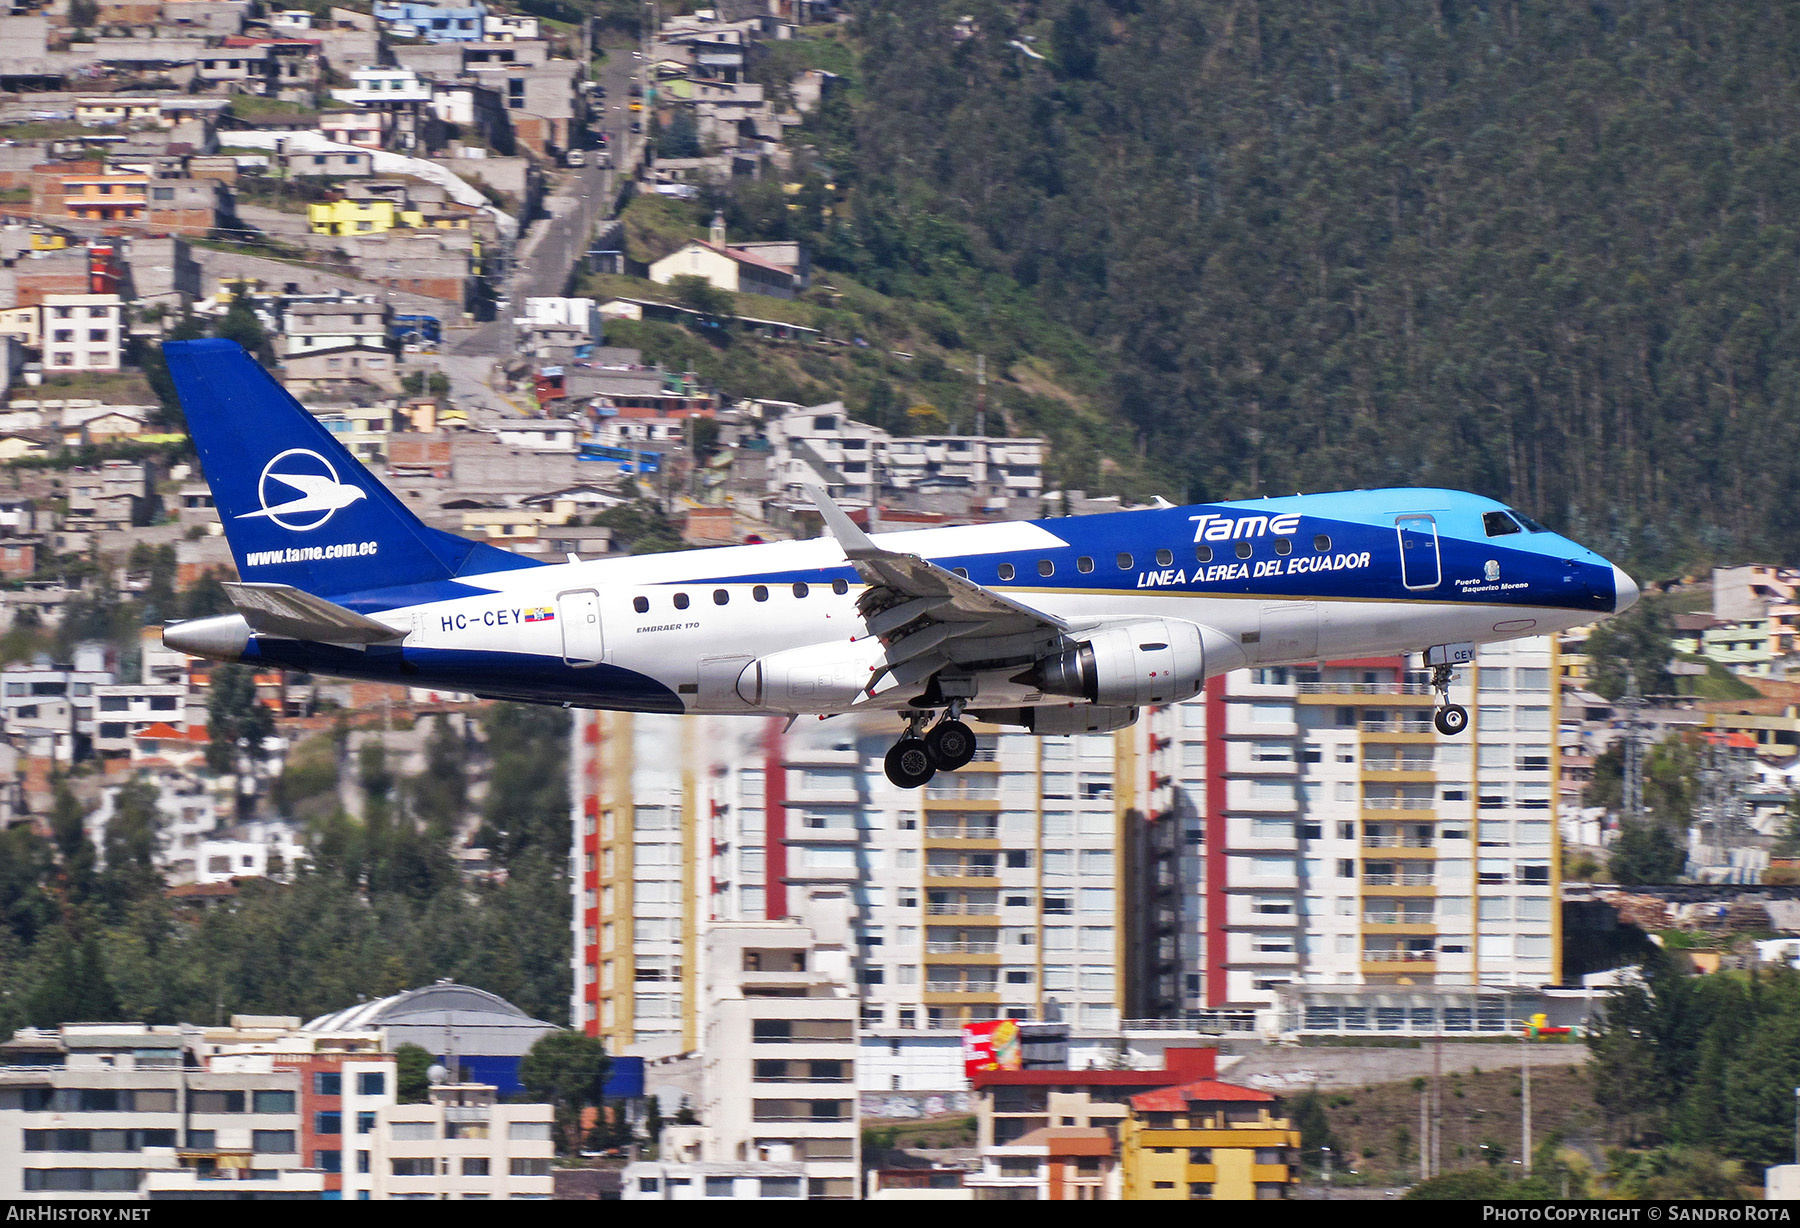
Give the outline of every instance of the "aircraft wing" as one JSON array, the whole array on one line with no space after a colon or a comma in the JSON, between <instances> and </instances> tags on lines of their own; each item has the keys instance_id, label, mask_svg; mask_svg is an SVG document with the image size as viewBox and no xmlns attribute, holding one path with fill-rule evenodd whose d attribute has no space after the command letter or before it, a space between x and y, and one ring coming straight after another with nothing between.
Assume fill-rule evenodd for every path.
<instances>
[{"instance_id":1,"label":"aircraft wing","mask_svg":"<svg viewBox=\"0 0 1800 1228\"><path fill-rule=\"evenodd\" d=\"M846 557L870 586L857 603L872 634L881 637L887 647L886 664L870 687L871 696L893 687L922 681L951 664L1035 656L1070 629L1066 621L987 588L919 556L887 550L875 544L821 489L807 489Z\"/></svg>"},{"instance_id":2,"label":"aircraft wing","mask_svg":"<svg viewBox=\"0 0 1800 1228\"><path fill-rule=\"evenodd\" d=\"M390 643L403 639L408 631L394 628L296 588L280 584L241 582L227 582L222 585L229 599L255 632L283 638L338 644Z\"/></svg>"}]
</instances>

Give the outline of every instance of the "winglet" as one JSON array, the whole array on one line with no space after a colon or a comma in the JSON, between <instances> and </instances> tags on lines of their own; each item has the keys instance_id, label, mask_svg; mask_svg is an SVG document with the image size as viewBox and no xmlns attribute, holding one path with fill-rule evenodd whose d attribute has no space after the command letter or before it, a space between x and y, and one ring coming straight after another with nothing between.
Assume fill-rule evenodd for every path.
<instances>
[{"instance_id":1,"label":"winglet","mask_svg":"<svg viewBox=\"0 0 1800 1228\"><path fill-rule=\"evenodd\" d=\"M851 560L878 558L892 554L877 546L821 488L809 485L805 488L820 512L828 530L843 548L847 558Z\"/></svg>"}]
</instances>

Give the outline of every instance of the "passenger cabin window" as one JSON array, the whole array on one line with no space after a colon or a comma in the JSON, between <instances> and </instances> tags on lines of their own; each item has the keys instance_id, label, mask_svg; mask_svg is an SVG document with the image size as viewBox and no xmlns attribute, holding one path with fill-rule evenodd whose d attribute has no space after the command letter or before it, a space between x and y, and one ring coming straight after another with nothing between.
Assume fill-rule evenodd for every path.
<instances>
[{"instance_id":1,"label":"passenger cabin window","mask_svg":"<svg viewBox=\"0 0 1800 1228\"><path fill-rule=\"evenodd\" d=\"M1088 556L1082 556L1077 559L1077 564L1078 572L1085 574L1092 573L1094 569L1094 562L1092 558Z\"/></svg>"},{"instance_id":2,"label":"passenger cabin window","mask_svg":"<svg viewBox=\"0 0 1800 1228\"><path fill-rule=\"evenodd\" d=\"M1213 558L1213 551L1211 547L1206 545L1200 545L1196 547L1195 553L1197 562L1202 563L1210 563Z\"/></svg>"},{"instance_id":3,"label":"passenger cabin window","mask_svg":"<svg viewBox=\"0 0 1800 1228\"><path fill-rule=\"evenodd\" d=\"M676 609L684 609L688 608L690 603L688 595L684 593L678 593L674 595L673 604Z\"/></svg>"},{"instance_id":4,"label":"passenger cabin window","mask_svg":"<svg viewBox=\"0 0 1800 1228\"><path fill-rule=\"evenodd\" d=\"M1001 564L998 568L998 578L1002 581L1010 581L1014 579L1015 570L1012 564Z\"/></svg>"},{"instance_id":5,"label":"passenger cabin window","mask_svg":"<svg viewBox=\"0 0 1800 1228\"><path fill-rule=\"evenodd\" d=\"M1253 551L1253 547L1251 542L1247 540L1241 540L1236 543L1235 550L1237 557L1243 559L1251 557Z\"/></svg>"},{"instance_id":6,"label":"passenger cabin window","mask_svg":"<svg viewBox=\"0 0 1800 1228\"><path fill-rule=\"evenodd\" d=\"M1038 573L1043 577L1048 577L1053 575L1055 570L1054 563L1050 560L1045 559L1038 562L1037 567Z\"/></svg>"},{"instance_id":7,"label":"passenger cabin window","mask_svg":"<svg viewBox=\"0 0 1800 1228\"><path fill-rule=\"evenodd\" d=\"M1314 542L1315 551L1322 553L1329 552L1332 548L1332 539L1326 534L1315 535Z\"/></svg>"},{"instance_id":8,"label":"passenger cabin window","mask_svg":"<svg viewBox=\"0 0 1800 1228\"><path fill-rule=\"evenodd\" d=\"M769 597L769 591L767 587L762 585L755 585L752 591L753 599L758 602L766 602Z\"/></svg>"},{"instance_id":9,"label":"passenger cabin window","mask_svg":"<svg viewBox=\"0 0 1800 1228\"><path fill-rule=\"evenodd\" d=\"M1158 566L1166 568L1173 565L1174 559L1173 552L1165 548L1157 550L1155 557Z\"/></svg>"},{"instance_id":10,"label":"passenger cabin window","mask_svg":"<svg viewBox=\"0 0 1800 1228\"><path fill-rule=\"evenodd\" d=\"M1286 556L1290 554L1292 550L1292 544L1291 539L1284 537L1277 537L1274 542L1276 553L1281 556Z\"/></svg>"},{"instance_id":11,"label":"passenger cabin window","mask_svg":"<svg viewBox=\"0 0 1800 1228\"><path fill-rule=\"evenodd\" d=\"M648 612L649 606L649 602L647 597L639 596L633 599L633 607L635 611L641 614Z\"/></svg>"},{"instance_id":12,"label":"passenger cabin window","mask_svg":"<svg viewBox=\"0 0 1800 1228\"><path fill-rule=\"evenodd\" d=\"M793 595L798 598L805 598L809 592L809 586L803 582L795 582L792 586Z\"/></svg>"},{"instance_id":13,"label":"passenger cabin window","mask_svg":"<svg viewBox=\"0 0 1800 1228\"><path fill-rule=\"evenodd\" d=\"M1484 529L1488 538L1521 532L1521 527L1513 518L1504 512L1492 511L1483 514Z\"/></svg>"},{"instance_id":14,"label":"passenger cabin window","mask_svg":"<svg viewBox=\"0 0 1800 1228\"><path fill-rule=\"evenodd\" d=\"M846 594L848 590L848 582L841 578L833 580L831 586L832 590L835 594L842 595Z\"/></svg>"},{"instance_id":15,"label":"passenger cabin window","mask_svg":"<svg viewBox=\"0 0 1800 1228\"><path fill-rule=\"evenodd\" d=\"M1130 553L1122 552L1117 555L1117 565L1120 570L1131 570L1134 564L1133 556Z\"/></svg>"},{"instance_id":16,"label":"passenger cabin window","mask_svg":"<svg viewBox=\"0 0 1800 1228\"><path fill-rule=\"evenodd\" d=\"M726 605L729 600L729 592L724 589L716 589L713 593L713 599L715 604L721 606Z\"/></svg>"}]
</instances>

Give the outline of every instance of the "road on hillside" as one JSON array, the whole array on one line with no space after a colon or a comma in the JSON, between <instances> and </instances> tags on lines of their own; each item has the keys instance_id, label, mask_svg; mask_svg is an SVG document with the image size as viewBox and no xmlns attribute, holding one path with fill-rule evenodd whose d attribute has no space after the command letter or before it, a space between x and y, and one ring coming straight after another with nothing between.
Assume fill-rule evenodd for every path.
<instances>
[{"instance_id":1,"label":"road on hillside","mask_svg":"<svg viewBox=\"0 0 1800 1228\"><path fill-rule=\"evenodd\" d=\"M513 267L503 291L506 299L495 318L458 343L452 353L469 356L507 356L515 350L512 318L526 297L558 297L566 292L570 276L617 193L615 171L598 165L602 147L610 152L623 173L628 173L642 147L642 134L631 134L630 87L643 62L627 49L611 50L600 74L606 96L597 100L597 126L607 133L606 144L584 136L571 143L595 146L586 150L589 166L568 170L545 204L554 216L538 221L517 246Z\"/></svg>"}]
</instances>

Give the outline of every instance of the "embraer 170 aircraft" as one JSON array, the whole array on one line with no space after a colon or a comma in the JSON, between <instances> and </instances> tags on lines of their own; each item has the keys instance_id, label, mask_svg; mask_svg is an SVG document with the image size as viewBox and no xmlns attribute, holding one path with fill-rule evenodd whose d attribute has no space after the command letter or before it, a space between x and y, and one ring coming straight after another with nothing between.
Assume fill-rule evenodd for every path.
<instances>
[{"instance_id":1,"label":"embraer 170 aircraft","mask_svg":"<svg viewBox=\"0 0 1800 1228\"><path fill-rule=\"evenodd\" d=\"M426 527L234 342L167 342L164 353L242 579L226 588L238 612L169 626L164 643L195 656L475 693L484 697L640 712L817 715L888 709L904 727L885 762L894 784L912 788L969 762L976 747L964 715L1045 734L1110 731L1134 723L1142 706L1186 701L1212 676L1234 668L1421 651L1441 700L1434 719L1445 735L1466 728L1467 712L1446 699L1454 667L1472 659L1479 643L1564 630L1628 608L1639 596L1633 580L1603 558L1488 498L1437 489L1370 490L868 535L820 491L811 492L832 537L551 565Z\"/></svg>"}]
</instances>

